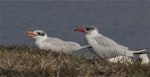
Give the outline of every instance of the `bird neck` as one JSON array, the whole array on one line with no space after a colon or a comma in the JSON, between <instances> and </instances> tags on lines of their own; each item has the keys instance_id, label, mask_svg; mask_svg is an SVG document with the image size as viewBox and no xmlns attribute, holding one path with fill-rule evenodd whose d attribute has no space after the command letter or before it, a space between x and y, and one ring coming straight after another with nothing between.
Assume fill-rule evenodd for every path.
<instances>
[{"instance_id":1,"label":"bird neck","mask_svg":"<svg viewBox=\"0 0 150 77\"><path fill-rule=\"evenodd\" d=\"M49 37L45 36L43 36L39 38L36 38L36 41L43 41L47 39Z\"/></svg>"},{"instance_id":2,"label":"bird neck","mask_svg":"<svg viewBox=\"0 0 150 77\"><path fill-rule=\"evenodd\" d=\"M91 32L87 34L93 36L101 35L103 34L100 34L97 30L93 30L95 31L91 31Z\"/></svg>"}]
</instances>

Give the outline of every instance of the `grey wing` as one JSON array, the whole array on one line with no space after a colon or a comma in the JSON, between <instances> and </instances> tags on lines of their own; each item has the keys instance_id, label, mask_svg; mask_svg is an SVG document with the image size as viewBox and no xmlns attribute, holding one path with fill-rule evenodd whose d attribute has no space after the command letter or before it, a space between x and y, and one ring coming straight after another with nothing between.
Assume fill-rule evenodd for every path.
<instances>
[{"instance_id":1,"label":"grey wing","mask_svg":"<svg viewBox=\"0 0 150 77\"><path fill-rule=\"evenodd\" d=\"M65 41L65 45L69 48L75 50L81 49L81 48L80 44L76 43L77 42Z\"/></svg>"},{"instance_id":2,"label":"grey wing","mask_svg":"<svg viewBox=\"0 0 150 77\"><path fill-rule=\"evenodd\" d=\"M125 49L128 49L128 47L124 46L119 44L113 40L105 36L98 36L100 37L95 37L95 39L100 45L108 47L117 47Z\"/></svg>"},{"instance_id":3,"label":"grey wing","mask_svg":"<svg viewBox=\"0 0 150 77\"><path fill-rule=\"evenodd\" d=\"M58 45L58 46L62 44L63 44L64 41L60 39L56 38L49 38L45 40L44 41L44 42L49 43L49 42L54 45Z\"/></svg>"},{"instance_id":4,"label":"grey wing","mask_svg":"<svg viewBox=\"0 0 150 77\"><path fill-rule=\"evenodd\" d=\"M48 42L46 43L50 42L53 46L61 48L66 52L69 52L77 50L81 48L80 44L79 44L75 42L68 41L64 41L60 39L56 38L49 38L47 39L43 42Z\"/></svg>"}]
</instances>

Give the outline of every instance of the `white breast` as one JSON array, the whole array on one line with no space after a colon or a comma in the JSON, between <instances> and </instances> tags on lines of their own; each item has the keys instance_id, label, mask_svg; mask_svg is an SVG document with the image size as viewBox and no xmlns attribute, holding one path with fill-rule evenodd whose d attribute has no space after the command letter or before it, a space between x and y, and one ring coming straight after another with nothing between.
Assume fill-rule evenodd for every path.
<instances>
[{"instance_id":1,"label":"white breast","mask_svg":"<svg viewBox=\"0 0 150 77\"><path fill-rule=\"evenodd\" d=\"M35 44L38 48L48 50L51 48L49 47L47 47L51 45L47 45L47 43L40 41L35 41Z\"/></svg>"}]
</instances>

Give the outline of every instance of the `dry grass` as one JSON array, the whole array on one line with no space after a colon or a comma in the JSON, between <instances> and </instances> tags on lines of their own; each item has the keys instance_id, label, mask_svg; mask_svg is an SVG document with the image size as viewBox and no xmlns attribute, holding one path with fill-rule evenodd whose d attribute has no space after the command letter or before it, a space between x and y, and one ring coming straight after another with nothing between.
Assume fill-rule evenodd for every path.
<instances>
[{"instance_id":1,"label":"dry grass","mask_svg":"<svg viewBox=\"0 0 150 77\"><path fill-rule=\"evenodd\" d=\"M74 55L75 56L62 53L58 53L49 51L41 50L38 49L33 47L23 46L0 46L0 77L150 77L150 64L148 65L141 65L138 63L130 64L110 63L105 61L99 60L94 60L96 59L90 60L86 59L84 56Z\"/></svg>"}]
</instances>

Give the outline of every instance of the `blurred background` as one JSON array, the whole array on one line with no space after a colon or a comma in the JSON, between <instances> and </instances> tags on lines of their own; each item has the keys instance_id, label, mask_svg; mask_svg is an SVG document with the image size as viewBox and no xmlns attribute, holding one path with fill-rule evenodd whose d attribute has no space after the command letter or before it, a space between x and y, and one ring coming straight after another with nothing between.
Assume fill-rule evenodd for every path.
<instances>
[{"instance_id":1,"label":"blurred background","mask_svg":"<svg viewBox=\"0 0 150 77\"><path fill-rule=\"evenodd\" d=\"M99 31L106 36L114 40L123 45L127 46L131 49L148 48L150 48L150 2L146 1L42 1L38 0L40 1L1 1L0 6L1 4L1 9L0 15L1 13L0 24L0 45L26 45L33 46L35 41L31 38L25 36L24 32L28 30L35 30L40 29L46 31L49 37L57 37L67 41L72 41L77 42L81 44L86 44L84 34L82 33L74 32L73 30L78 27L87 27L93 25L99 28Z\"/></svg>"}]
</instances>

